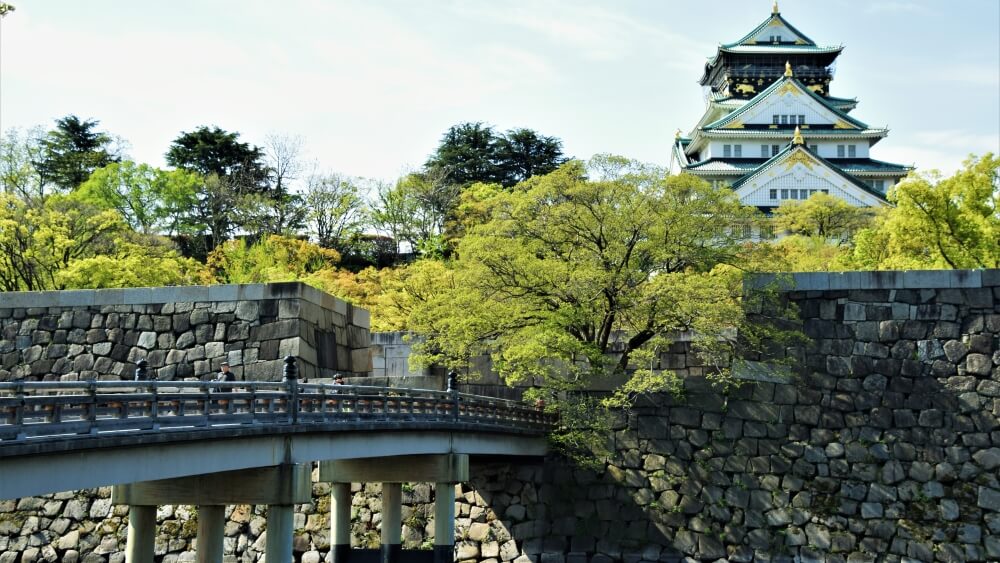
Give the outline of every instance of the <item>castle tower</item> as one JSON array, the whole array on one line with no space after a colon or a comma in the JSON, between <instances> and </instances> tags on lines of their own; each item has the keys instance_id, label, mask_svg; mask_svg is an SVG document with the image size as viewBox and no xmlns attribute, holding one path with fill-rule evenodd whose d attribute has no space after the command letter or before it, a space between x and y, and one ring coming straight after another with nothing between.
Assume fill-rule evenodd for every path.
<instances>
[{"instance_id":1,"label":"castle tower","mask_svg":"<svg viewBox=\"0 0 1000 563\"><path fill-rule=\"evenodd\" d=\"M688 136L678 133L672 149L671 169L695 174L720 187L727 186L735 190L743 203L769 211L785 200L802 200L821 190L856 206L885 206L885 193L912 169L908 166L871 159L870 148L889 133L887 129L872 127L848 114L858 105L857 99L830 96L830 86L835 73L835 62L844 46L819 46L782 17L776 2L769 17L739 41L719 46L717 54L707 62L700 83L706 92L706 112Z\"/></svg>"}]
</instances>

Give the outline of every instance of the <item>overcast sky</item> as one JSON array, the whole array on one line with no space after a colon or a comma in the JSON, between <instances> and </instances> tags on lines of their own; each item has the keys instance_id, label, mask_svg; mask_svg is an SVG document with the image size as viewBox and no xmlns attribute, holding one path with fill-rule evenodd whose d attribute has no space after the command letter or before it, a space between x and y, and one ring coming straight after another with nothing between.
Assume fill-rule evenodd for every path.
<instances>
[{"instance_id":1,"label":"overcast sky","mask_svg":"<svg viewBox=\"0 0 1000 563\"><path fill-rule=\"evenodd\" d=\"M100 120L102 128L129 140L132 159L162 166L167 145L181 132L208 124L240 132L244 140L259 144L270 131L303 136L309 156L326 170L387 180L422 164L448 127L461 121L484 121L502 130L524 126L563 139L566 154L582 158L606 151L666 166L675 129L691 129L705 108L699 80L705 62L719 43L737 40L770 15L771 0L589 2L584 0L463 1L191 0L151 1L95 0L10 0L18 9L0 22L0 127L52 126L53 119L69 114ZM873 158L953 171L968 153L1000 152L1000 3L996 0L901 1L783 0L781 14L819 44L845 44L830 93L862 101L852 114L873 126L889 126L891 134L873 149Z\"/></svg>"}]
</instances>

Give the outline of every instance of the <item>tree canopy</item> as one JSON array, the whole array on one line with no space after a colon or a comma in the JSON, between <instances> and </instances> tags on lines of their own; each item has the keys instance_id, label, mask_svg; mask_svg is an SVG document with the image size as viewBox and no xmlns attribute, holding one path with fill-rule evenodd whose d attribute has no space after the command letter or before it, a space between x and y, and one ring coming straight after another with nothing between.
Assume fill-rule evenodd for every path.
<instances>
[{"instance_id":1,"label":"tree canopy","mask_svg":"<svg viewBox=\"0 0 1000 563\"><path fill-rule=\"evenodd\" d=\"M853 206L841 199L822 192L818 192L804 201L786 200L774 211L773 220L777 228L794 234L834 241L841 244L848 242L856 231L870 224L875 211L870 208Z\"/></svg>"},{"instance_id":2,"label":"tree canopy","mask_svg":"<svg viewBox=\"0 0 1000 563\"><path fill-rule=\"evenodd\" d=\"M854 262L859 268L873 269L950 268L1000 268L1000 157L987 154L981 157L971 157L964 163L964 167L951 177L944 178L938 173L912 174L892 189L888 197L895 206L882 214L875 226L861 231L855 238Z\"/></svg>"},{"instance_id":3,"label":"tree canopy","mask_svg":"<svg viewBox=\"0 0 1000 563\"><path fill-rule=\"evenodd\" d=\"M82 120L73 114L56 121L56 127L47 133L42 140L42 156L35 164L43 186L50 184L64 191L73 190L86 180L94 170L120 160L120 156L112 150L113 138L108 134L97 130L98 120Z\"/></svg>"},{"instance_id":4,"label":"tree canopy","mask_svg":"<svg viewBox=\"0 0 1000 563\"><path fill-rule=\"evenodd\" d=\"M486 352L492 356L496 370L510 383L540 381L553 386L578 386L593 377L623 371L648 350L658 348L662 335L695 330L701 351L711 355L736 342L723 337L740 324L742 285L727 264L748 263L750 248L735 236L731 224L757 220L755 210L741 206L732 192L715 189L693 176L669 176L662 170L617 157L600 156L587 163L573 161L544 176L536 176L509 191L496 188L490 195L480 194L487 220L471 227L460 242L448 283L440 283L441 293L414 304L408 328L427 336L426 343L418 347L423 360L463 367L471 356ZM619 355L612 365L605 363L612 351Z\"/></svg>"},{"instance_id":5,"label":"tree canopy","mask_svg":"<svg viewBox=\"0 0 1000 563\"><path fill-rule=\"evenodd\" d=\"M562 152L562 142L558 138L541 135L532 130L523 128L509 130L505 133L496 133L492 127L480 122L468 122L452 126L444 135L437 149L425 164L425 169L443 175L450 182L464 187L476 182L495 183L510 187L534 175L545 174L554 170L566 160Z\"/></svg>"}]
</instances>

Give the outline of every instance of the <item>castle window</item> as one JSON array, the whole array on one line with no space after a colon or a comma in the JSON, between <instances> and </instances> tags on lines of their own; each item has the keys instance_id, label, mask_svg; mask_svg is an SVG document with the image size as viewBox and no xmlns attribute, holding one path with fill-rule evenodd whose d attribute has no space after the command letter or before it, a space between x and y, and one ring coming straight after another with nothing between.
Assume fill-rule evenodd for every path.
<instances>
[{"instance_id":1,"label":"castle window","mask_svg":"<svg viewBox=\"0 0 1000 563\"><path fill-rule=\"evenodd\" d=\"M787 125L788 123L788 115L782 114L780 117L782 126L783 125Z\"/></svg>"},{"instance_id":2,"label":"castle window","mask_svg":"<svg viewBox=\"0 0 1000 563\"><path fill-rule=\"evenodd\" d=\"M829 194L829 190L827 189L821 189L821 192L825 194Z\"/></svg>"},{"instance_id":3,"label":"castle window","mask_svg":"<svg viewBox=\"0 0 1000 563\"><path fill-rule=\"evenodd\" d=\"M769 195L771 200L776 200L777 198L777 194L778 190L776 189L770 189L769 191Z\"/></svg>"},{"instance_id":4,"label":"castle window","mask_svg":"<svg viewBox=\"0 0 1000 563\"><path fill-rule=\"evenodd\" d=\"M775 239L775 230L773 224L766 224L761 226L760 233L760 238L766 240Z\"/></svg>"},{"instance_id":5,"label":"castle window","mask_svg":"<svg viewBox=\"0 0 1000 563\"><path fill-rule=\"evenodd\" d=\"M772 117L773 123L774 125L778 125L780 122L780 116L777 114L773 114Z\"/></svg>"},{"instance_id":6,"label":"castle window","mask_svg":"<svg viewBox=\"0 0 1000 563\"><path fill-rule=\"evenodd\" d=\"M769 152L768 145L761 145L761 156L762 158L766 158L769 156Z\"/></svg>"},{"instance_id":7,"label":"castle window","mask_svg":"<svg viewBox=\"0 0 1000 563\"><path fill-rule=\"evenodd\" d=\"M723 146L723 156L724 158L728 158L732 156L732 146L727 144Z\"/></svg>"},{"instance_id":8,"label":"castle window","mask_svg":"<svg viewBox=\"0 0 1000 563\"><path fill-rule=\"evenodd\" d=\"M781 199L788 199L788 190L786 189L781 189Z\"/></svg>"},{"instance_id":9,"label":"castle window","mask_svg":"<svg viewBox=\"0 0 1000 563\"><path fill-rule=\"evenodd\" d=\"M811 151L818 154L818 145L810 145L810 147Z\"/></svg>"},{"instance_id":10,"label":"castle window","mask_svg":"<svg viewBox=\"0 0 1000 563\"><path fill-rule=\"evenodd\" d=\"M854 145L848 145L847 150L848 148L848 155L851 159L856 157L856 146Z\"/></svg>"},{"instance_id":11,"label":"castle window","mask_svg":"<svg viewBox=\"0 0 1000 563\"><path fill-rule=\"evenodd\" d=\"M773 156L777 155L780 149L780 145L772 145L771 148L771 156Z\"/></svg>"},{"instance_id":12,"label":"castle window","mask_svg":"<svg viewBox=\"0 0 1000 563\"><path fill-rule=\"evenodd\" d=\"M801 125L805 124L805 115L800 115L802 114L798 115L798 124Z\"/></svg>"},{"instance_id":13,"label":"castle window","mask_svg":"<svg viewBox=\"0 0 1000 563\"><path fill-rule=\"evenodd\" d=\"M840 158L845 158L845 145L838 145L837 148L837 157Z\"/></svg>"},{"instance_id":14,"label":"castle window","mask_svg":"<svg viewBox=\"0 0 1000 563\"><path fill-rule=\"evenodd\" d=\"M799 190L799 199L800 199L804 200L809 198L808 190L802 189L803 190Z\"/></svg>"},{"instance_id":15,"label":"castle window","mask_svg":"<svg viewBox=\"0 0 1000 563\"><path fill-rule=\"evenodd\" d=\"M737 159L742 157L742 145L736 144L738 145L734 145L734 155Z\"/></svg>"}]
</instances>

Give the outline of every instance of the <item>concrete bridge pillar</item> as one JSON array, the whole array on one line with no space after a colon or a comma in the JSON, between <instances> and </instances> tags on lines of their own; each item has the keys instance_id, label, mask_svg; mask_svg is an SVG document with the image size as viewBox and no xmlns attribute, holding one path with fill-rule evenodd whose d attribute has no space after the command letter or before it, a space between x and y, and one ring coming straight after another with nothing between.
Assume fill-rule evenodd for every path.
<instances>
[{"instance_id":1,"label":"concrete bridge pillar","mask_svg":"<svg viewBox=\"0 0 1000 563\"><path fill-rule=\"evenodd\" d=\"M293 563L293 505L272 504L267 506L266 526L265 563Z\"/></svg>"},{"instance_id":2,"label":"concrete bridge pillar","mask_svg":"<svg viewBox=\"0 0 1000 563\"><path fill-rule=\"evenodd\" d=\"M225 505L198 505L198 521L196 563L217 563L222 562L225 520Z\"/></svg>"},{"instance_id":3,"label":"concrete bridge pillar","mask_svg":"<svg viewBox=\"0 0 1000 563\"><path fill-rule=\"evenodd\" d=\"M381 563L397 563L401 552L401 482L382 482L381 556Z\"/></svg>"},{"instance_id":4,"label":"concrete bridge pillar","mask_svg":"<svg viewBox=\"0 0 1000 563\"><path fill-rule=\"evenodd\" d=\"M330 539L331 549L330 563L347 563L350 549L351 491L351 483L332 483L331 488L330 514L331 522Z\"/></svg>"},{"instance_id":5,"label":"concrete bridge pillar","mask_svg":"<svg viewBox=\"0 0 1000 563\"><path fill-rule=\"evenodd\" d=\"M331 563L350 563L350 483L355 482L382 482L381 563L396 563L407 556L401 548L401 496L402 482L433 482L438 486L435 504L435 538L434 563L450 563L454 561L455 499L455 484L469 480L468 454L428 454L321 461L319 467L319 482L331 482Z\"/></svg>"},{"instance_id":6,"label":"concrete bridge pillar","mask_svg":"<svg viewBox=\"0 0 1000 563\"><path fill-rule=\"evenodd\" d=\"M280 465L118 485L112 489L112 503L130 505L128 540L126 551L126 563L153 563L156 506L162 504L180 504L197 505L199 509L197 552L197 563L217 563L222 562L226 504L268 505L267 522L267 536L265 554L267 563L292 563L293 504L311 502L311 464Z\"/></svg>"},{"instance_id":7,"label":"concrete bridge pillar","mask_svg":"<svg viewBox=\"0 0 1000 563\"><path fill-rule=\"evenodd\" d=\"M154 549L156 525L156 513L157 507L153 505L129 505L129 512L126 553L126 563L154 563Z\"/></svg>"},{"instance_id":8,"label":"concrete bridge pillar","mask_svg":"<svg viewBox=\"0 0 1000 563\"><path fill-rule=\"evenodd\" d=\"M435 532L434 555L434 563L453 563L454 559L455 513L455 483L449 482L436 482L434 528Z\"/></svg>"}]
</instances>

